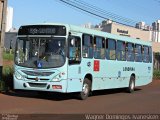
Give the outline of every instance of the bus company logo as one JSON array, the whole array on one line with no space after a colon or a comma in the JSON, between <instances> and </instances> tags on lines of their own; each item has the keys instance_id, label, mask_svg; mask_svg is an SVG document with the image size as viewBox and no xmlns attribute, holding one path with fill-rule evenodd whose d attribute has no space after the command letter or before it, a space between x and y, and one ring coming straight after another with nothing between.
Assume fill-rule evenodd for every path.
<instances>
[{"instance_id":1,"label":"bus company logo","mask_svg":"<svg viewBox=\"0 0 160 120\"><path fill-rule=\"evenodd\" d=\"M36 76L35 81L38 81L41 80L37 77Z\"/></svg>"},{"instance_id":2,"label":"bus company logo","mask_svg":"<svg viewBox=\"0 0 160 120\"><path fill-rule=\"evenodd\" d=\"M91 67L91 62L88 62L87 65L89 67Z\"/></svg>"}]
</instances>

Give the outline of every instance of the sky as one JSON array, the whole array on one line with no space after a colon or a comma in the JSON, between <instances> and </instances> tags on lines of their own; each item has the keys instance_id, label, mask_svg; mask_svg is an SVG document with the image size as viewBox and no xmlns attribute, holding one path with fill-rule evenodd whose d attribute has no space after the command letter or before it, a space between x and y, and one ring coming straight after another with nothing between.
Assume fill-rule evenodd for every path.
<instances>
[{"instance_id":1,"label":"sky","mask_svg":"<svg viewBox=\"0 0 160 120\"><path fill-rule=\"evenodd\" d=\"M101 23L102 19L86 13L71 7L65 5L58 0L8 0L8 6L9 6L13 7L14 11L13 23L13 27L18 28L22 25L28 24L32 24L48 22L68 23L69 24L80 25L88 23L92 23L94 25ZM82 0L88 3L104 10L121 16L127 18L137 21L143 21L150 25L157 20L160 19L160 0Z\"/></svg>"}]
</instances>

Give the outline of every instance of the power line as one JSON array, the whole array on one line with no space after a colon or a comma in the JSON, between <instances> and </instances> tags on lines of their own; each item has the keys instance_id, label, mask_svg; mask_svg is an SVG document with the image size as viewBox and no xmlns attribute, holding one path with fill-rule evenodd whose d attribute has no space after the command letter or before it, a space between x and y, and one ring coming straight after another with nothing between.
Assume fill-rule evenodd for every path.
<instances>
[{"instance_id":1,"label":"power line","mask_svg":"<svg viewBox=\"0 0 160 120\"><path fill-rule=\"evenodd\" d=\"M123 17L110 12L104 11L103 9L99 8L98 8L95 6L89 4L83 1L77 0L72 1L70 0L58 0L61 2L65 4L73 7L80 10L95 16L100 18L110 20L110 18L114 19L111 21L115 22L125 25L130 24L127 26L132 26L133 28L133 23L134 25L138 22L130 19L128 19ZM119 22L120 21L122 22Z\"/></svg>"},{"instance_id":2,"label":"power line","mask_svg":"<svg viewBox=\"0 0 160 120\"><path fill-rule=\"evenodd\" d=\"M91 17L93 17L99 20L102 20L102 18L96 16L89 13L76 8L67 4L66 4L59 0L56 0L56 1L61 3L77 11L82 12L87 15Z\"/></svg>"},{"instance_id":3,"label":"power line","mask_svg":"<svg viewBox=\"0 0 160 120\"><path fill-rule=\"evenodd\" d=\"M70 3L63 0L59 0L62 2L76 8L91 14L104 19L108 19L107 18L100 15L97 15L97 14L84 9L79 7L75 5Z\"/></svg>"},{"instance_id":4,"label":"power line","mask_svg":"<svg viewBox=\"0 0 160 120\"><path fill-rule=\"evenodd\" d=\"M128 18L126 18L116 14L106 11L93 5L91 5L81 0L82 1L78 0L73 0L76 1L81 4L88 7L89 8L93 8L91 9L99 13L110 17L114 19L120 20L125 22L136 23L138 22Z\"/></svg>"}]
</instances>

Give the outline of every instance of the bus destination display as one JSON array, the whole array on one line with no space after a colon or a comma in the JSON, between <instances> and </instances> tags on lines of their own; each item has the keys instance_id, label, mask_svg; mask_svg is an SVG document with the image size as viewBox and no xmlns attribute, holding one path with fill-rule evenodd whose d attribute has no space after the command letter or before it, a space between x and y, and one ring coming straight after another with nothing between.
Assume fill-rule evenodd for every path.
<instances>
[{"instance_id":1,"label":"bus destination display","mask_svg":"<svg viewBox=\"0 0 160 120\"><path fill-rule=\"evenodd\" d=\"M18 32L18 35L54 35L65 36L66 34L66 27L64 26L57 26L53 25L55 26L51 25L34 25L32 26L21 26Z\"/></svg>"}]
</instances>

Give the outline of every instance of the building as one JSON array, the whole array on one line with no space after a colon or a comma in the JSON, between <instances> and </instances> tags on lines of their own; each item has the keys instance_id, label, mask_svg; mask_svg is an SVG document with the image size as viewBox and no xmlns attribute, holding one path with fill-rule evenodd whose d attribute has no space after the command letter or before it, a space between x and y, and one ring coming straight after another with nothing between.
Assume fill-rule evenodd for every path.
<instances>
[{"instance_id":1,"label":"building","mask_svg":"<svg viewBox=\"0 0 160 120\"><path fill-rule=\"evenodd\" d=\"M153 47L153 51L156 52L160 52L160 32L159 34L160 30L160 20L157 21L152 24L152 26L146 25L145 22L141 22L137 23L135 27L129 26L128 26L114 22L113 22L110 20L105 20L107 21L102 21L101 26L100 25L96 25L94 29L100 30L106 32L118 35L130 37L137 39L141 39L143 40L152 42Z\"/></svg>"},{"instance_id":2,"label":"building","mask_svg":"<svg viewBox=\"0 0 160 120\"><path fill-rule=\"evenodd\" d=\"M15 45L17 37L17 31L12 31L14 32L6 32L5 35L4 48L5 51L10 51L8 50L13 49L14 51L15 47L16 43Z\"/></svg>"},{"instance_id":3,"label":"building","mask_svg":"<svg viewBox=\"0 0 160 120\"><path fill-rule=\"evenodd\" d=\"M154 38L152 38L154 42L160 42L160 20L155 21L157 22L152 23L153 29L153 36L152 37Z\"/></svg>"},{"instance_id":4,"label":"building","mask_svg":"<svg viewBox=\"0 0 160 120\"><path fill-rule=\"evenodd\" d=\"M146 30L142 29L139 29L129 26L124 25L114 22L108 21L110 22L106 21L107 22L103 21L102 24L102 29L101 29L102 31L107 32L118 35L130 37L137 39L141 39L147 41L151 41L152 37L152 31L150 30L144 29ZM142 26L140 27L142 28Z\"/></svg>"},{"instance_id":5,"label":"building","mask_svg":"<svg viewBox=\"0 0 160 120\"><path fill-rule=\"evenodd\" d=\"M146 31L152 31L153 27L149 25L148 25L144 22L140 22L136 24L135 28L140 29Z\"/></svg>"},{"instance_id":6,"label":"building","mask_svg":"<svg viewBox=\"0 0 160 120\"><path fill-rule=\"evenodd\" d=\"M87 24L80 25L85 28L90 28L91 29L95 27L90 23L85 23Z\"/></svg>"},{"instance_id":7,"label":"building","mask_svg":"<svg viewBox=\"0 0 160 120\"><path fill-rule=\"evenodd\" d=\"M6 32L8 32L12 29L13 17L13 8L11 7L7 7L7 12L6 16L7 14L6 19Z\"/></svg>"}]
</instances>

